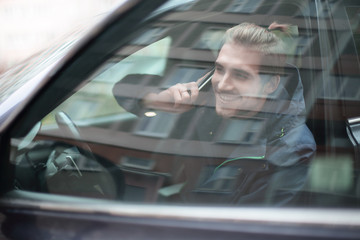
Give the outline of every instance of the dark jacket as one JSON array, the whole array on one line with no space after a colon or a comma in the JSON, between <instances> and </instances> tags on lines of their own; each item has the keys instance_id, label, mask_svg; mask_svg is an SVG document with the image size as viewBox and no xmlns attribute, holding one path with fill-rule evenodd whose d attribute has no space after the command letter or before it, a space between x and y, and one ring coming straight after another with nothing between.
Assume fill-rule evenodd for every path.
<instances>
[{"instance_id":1,"label":"dark jacket","mask_svg":"<svg viewBox=\"0 0 360 240\"><path fill-rule=\"evenodd\" d=\"M256 139L251 141L255 148L245 144L239 144L228 158L219 164L205 163L209 167L200 173L200 177L196 177L189 185L184 187L183 198L188 202L208 203L254 205L302 205L307 203L300 202L300 194L306 184L308 171L308 164L314 156L316 149L316 145L312 134L306 125L306 112L301 81L298 81L295 85L291 96L282 84L265 105L262 112L257 114L251 121L263 121L263 125L259 130ZM200 127L201 132L206 132L206 125L216 124L219 120L209 121ZM223 121L239 122L239 130L243 119L228 119ZM187 178L191 179L198 174L190 172ZM210 116L209 112L207 119L218 119Z\"/></svg>"}]
</instances>

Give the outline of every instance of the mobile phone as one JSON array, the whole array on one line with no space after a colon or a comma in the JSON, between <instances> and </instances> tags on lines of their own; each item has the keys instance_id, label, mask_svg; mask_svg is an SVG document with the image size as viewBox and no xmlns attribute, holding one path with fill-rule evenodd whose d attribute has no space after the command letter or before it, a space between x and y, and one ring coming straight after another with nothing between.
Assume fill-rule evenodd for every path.
<instances>
[{"instance_id":1,"label":"mobile phone","mask_svg":"<svg viewBox=\"0 0 360 240\"><path fill-rule=\"evenodd\" d=\"M208 72L201 82L198 85L199 92L202 88L204 88L207 83L210 82L215 71L215 68L214 68L209 72Z\"/></svg>"}]
</instances>

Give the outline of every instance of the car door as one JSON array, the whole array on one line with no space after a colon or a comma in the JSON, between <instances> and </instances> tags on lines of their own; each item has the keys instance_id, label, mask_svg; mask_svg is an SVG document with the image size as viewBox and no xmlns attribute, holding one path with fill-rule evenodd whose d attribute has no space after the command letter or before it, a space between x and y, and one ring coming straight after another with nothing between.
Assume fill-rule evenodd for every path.
<instances>
[{"instance_id":1,"label":"car door","mask_svg":"<svg viewBox=\"0 0 360 240\"><path fill-rule=\"evenodd\" d=\"M359 98L358 88L359 68L357 49L358 5L355 1L248 1L201 0L197 1L127 1L65 57L4 123L1 138L1 207L4 217L2 229L5 236L16 239L97 239L127 238L132 239L191 238L226 239L357 239L360 230L357 121ZM149 94L158 94L175 85L210 78L219 53L226 30L242 22L252 22L266 29L275 21L290 24L293 30L283 33L278 28L276 34L285 43L286 64L281 75L282 86L291 98L273 98L274 104L255 116L223 118L217 114L213 96L212 80L201 89L198 101L185 108L189 111L181 112L144 106ZM275 109L289 105L301 110L301 118L293 112L279 112ZM261 76L266 77L277 66L269 62ZM299 119L301 129L288 138L289 134L295 132L289 126ZM275 120L284 124L277 128L268 128L267 122ZM271 141L262 137L269 131L273 132ZM315 139L315 147L307 137Z\"/></svg>"}]
</instances>

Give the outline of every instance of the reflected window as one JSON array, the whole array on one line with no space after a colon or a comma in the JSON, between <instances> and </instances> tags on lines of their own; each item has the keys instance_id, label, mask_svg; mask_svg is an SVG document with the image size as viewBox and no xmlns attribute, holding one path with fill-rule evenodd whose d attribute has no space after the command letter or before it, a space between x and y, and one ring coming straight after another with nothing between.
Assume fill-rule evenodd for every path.
<instances>
[{"instance_id":1,"label":"reflected window","mask_svg":"<svg viewBox=\"0 0 360 240\"><path fill-rule=\"evenodd\" d=\"M221 46L222 41L222 37L223 37L226 30L227 29L223 29L212 28L205 30L200 37L200 39L195 43L194 48L200 49L204 49L219 50Z\"/></svg>"},{"instance_id":2,"label":"reflected window","mask_svg":"<svg viewBox=\"0 0 360 240\"><path fill-rule=\"evenodd\" d=\"M309 2L303 12L299 13L300 16L317 17L324 18L328 18L331 14L331 12L329 12L329 8L325 5L321 4L316 5L316 2L314 1L310 1L312 2ZM335 12L338 4L338 1L334 0L330 0L332 1L329 1L329 6L331 6L332 12Z\"/></svg>"},{"instance_id":3,"label":"reflected window","mask_svg":"<svg viewBox=\"0 0 360 240\"><path fill-rule=\"evenodd\" d=\"M226 122L226 125L221 133L218 138L218 141L224 143L250 144L254 144L257 142L259 135L263 130L264 126L264 122L262 120L250 119L233 119Z\"/></svg>"},{"instance_id":4,"label":"reflected window","mask_svg":"<svg viewBox=\"0 0 360 240\"><path fill-rule=\"evenodd\" d=\"M196 81L205 74L207 69L205 68L198 67L184 66L179 66L174 70L169 78L163 83L163 88L167 88L174 85L178 83L184 83L189 82Z\"/></svg>"},{"instance_id":5,"label":"reflected window","mask_svg":"<svg viewBox=\"0 0 360 240\"><path fill-rule=\"evenodd\" d=\"M358 101L360 98L360 89L357 87L353 87L359 85L359 79L354 77L344 77L340 78L336 76L330 76L330 78L328 82L328 88L325 88L322 90L321 97L328 99L336 99L349 100L353 100Z\"/></svg>"},{"instance_id":6,"label":"reflected window","mask_svg":"<svg viewBox=\"0 0 360 240\"><path fill-rule=\"evenodd\" d=\"M310 49L313 39L312 37L306 36L299 36L292 40L295 42L293 44L296 46L295 55L304 55L308 49Z\"/></svg>"},{"instance_id":7,"label":"reflected window","mask_svg":"<svg viewBox=\"0 0 360 240\"><path fill-rule=\"evenodd\" d=\"M262 4L264 0L234 0L225 11L227 12L234 13L252 13L256 11L258 7Z\"/></svg>"},{"instance_id":8,"label":"reflected window","mask_svg":"<svg viewBox=\"0 0 360 240\"><path fill-rule=\"evenodd\" d=\"M132 44L137 45L144 45L149 44L153 42L159 38L167 29L166 27L154 27L150 29L149 29L145 32L139 37L135 39L132 43Z\"/></svg>"},{"instance_id":9,"label":"reflected window","mask_svg":"<svg viewBox=\"0 0 360 240\"><path fill-rule=\"evenodd\" d=\"M164 138L168 137L172 130L174 126L175 122L177 116L173 114L164 112L157 112L155 116L146 117L148 116L146 116L142 117L137 125L134 133L140 135L147 136L151 137Z\"/></svg>"}]
</instances>

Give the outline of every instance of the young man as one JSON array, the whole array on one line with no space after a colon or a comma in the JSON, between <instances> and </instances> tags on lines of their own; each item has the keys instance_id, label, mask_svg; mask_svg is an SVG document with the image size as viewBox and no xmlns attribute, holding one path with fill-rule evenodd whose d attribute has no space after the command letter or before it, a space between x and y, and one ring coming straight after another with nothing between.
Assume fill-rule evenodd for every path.
<instances>
[{"instance_id":1,"label":"young man","mask_svg":"<svg viewBox=\"0 0 360 240\"><path fill-rule=\"evenodd\" d=\"M291 90L285 88L285 83L281 83L281 77L284 73L285 59L283 41L270 30L275 29L286 32L286 25L273 24L267 29L248 23L243 23L228 30L225 35L223 44L215 62L215 70L211 79L212 91L212 97L207 100L212 101L216 111L211 108L202 109L198 107L199 90L198 85L202 80L183 84L178 84L158 93L150 93L145 96L142 102L143 107L171 112L180 113L185 116L193 115L195 111L205 121L199 121L194 129L194 133L200 141L207 141L208 134L216 130L218 122L236 121L240 124L234 130L243 129L243 120L258 122L260 118L263 126L257 136L255 142L256 148L240 146L230 154L227 160L216 166L208 175L189 170L186 174L187 183L182 192L182 196L185 201L254 204L287 204L291 202L298 191L305 183L307 171L303 164L313 157L315 150L315 142L311 133L305 124L305 106L302 85L297 72L296 79ZM226 194L219 197L208 196L214 186L219 185L227 179L233 179L232 186ZM266 161L264 169L249 170L240 163L249 159L254 161L261 160ZM189 120L183 120L183 126L190 125ZM212 165L211 161L204 164ZM183 119L192 119L190 116Z\"/></svg>"}]
</instances>

